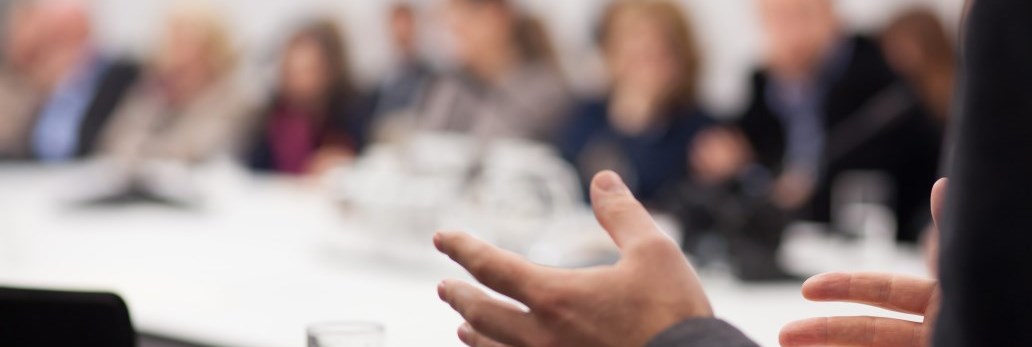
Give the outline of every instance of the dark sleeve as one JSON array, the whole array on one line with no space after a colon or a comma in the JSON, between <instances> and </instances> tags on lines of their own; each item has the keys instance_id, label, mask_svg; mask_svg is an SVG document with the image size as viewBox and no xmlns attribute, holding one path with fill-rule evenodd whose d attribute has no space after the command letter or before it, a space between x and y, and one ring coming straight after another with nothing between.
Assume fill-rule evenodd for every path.
<instances>
[{"instance_id":1,"label":"dark sleeve","mask_svg":"<svg viewBox=\"0 0 1032 347\"><path fill-rule=\"evenodd\" d=\"M957 141L945 216L949 216L943 227L940 261L943 304L934 337L935 347L972 346L1032 346L1032 263L1032 125L1032 0L975 0L968 18L964 63L965 68L959 121L955 126Z\"/></svg>"},{"instance_id":2,"label":"dark sleeve","mask_svg":"<svg viewBox=\"0 0 1032 347\"><path fill-rule=\"evenodd\" d=\"M731 325L721 320L715 319L700 319L687 320L676 325L655 337L646 347L759 347L756 343L747 338L743 333Z\"/></svg>"}]
</instances>

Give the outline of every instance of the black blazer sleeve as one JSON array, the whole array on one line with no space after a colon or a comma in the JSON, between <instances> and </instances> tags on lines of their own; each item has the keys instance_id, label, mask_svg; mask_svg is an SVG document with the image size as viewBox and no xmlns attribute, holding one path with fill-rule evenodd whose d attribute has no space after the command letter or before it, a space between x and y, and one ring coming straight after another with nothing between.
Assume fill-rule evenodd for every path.
<instances>
[{"instance_id":1,"label":"black blazer sleeve","mask_svg":"<svg viewBox=\"0 0 1032 347\"><path fill-rule=\"evenodd\" d=\"M700 318L687 320L672 327L654 338L646 347L759 347L752 341L736 328L725 322L717 319L708 319Z\"/></svg>"},{"instance_id":2,"label":"black blazer sleeve","mask_svg":"<svg viewBox=\"0 0 1032 347\"><path fill-rule=\"evenodd\" d=\"M1032 0L976 0L969 14L964 51L964 80L961 95L961 114L954 130L957 140L949 190L940 259L943 305L934 336L935 347L972 346L1032 346L1032 208Z\"/></svg>"}]
</instances>

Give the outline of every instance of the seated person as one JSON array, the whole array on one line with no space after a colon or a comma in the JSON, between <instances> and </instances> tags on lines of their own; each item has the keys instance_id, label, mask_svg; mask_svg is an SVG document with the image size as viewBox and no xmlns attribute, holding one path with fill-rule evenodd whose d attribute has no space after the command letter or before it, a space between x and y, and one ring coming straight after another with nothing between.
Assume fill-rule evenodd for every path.
<instances>
[{"instance_id":1,"label":"seated person","mask_svg":"<svg viewBox=\"0 0 1032 347\"><path fill-rule=\"evenodd\" d=\"M546 141L552 140L567 111L568 94L559 70L549 38L540 22L522 13L508 0L449 0L447 16L451 34L456 44L459 71L437 83L429 93L426 107L421 114L418 127L423 130L461 133L477 136L483 139L512 138Z\"/></svg>"},{"instance_id":2,"label":"seated person","mask_svg":"<svg viewBox=\"0 0 1032 347\"><path fill-rule=\"evenodd\" d=\"M38 53L41 42L40 31L36 26L40 24L30 6L23 4L5 5L2 51L3 58L0 64L0 110L3 110L0 119L0 160L9 159L16 160L28 157L28 134L33 122L33 108L38 104L36 92L27 81L26 73L30 68Z\"/></svg>"},{"instance_id":3,"label":"seated person","mask_svg":"<svg viewBox=\"0 0 1032 347\"><path fill-rule=\"evenodd\" d=\"M941 137L910 90L898 80L883 58L877 44L861 37L847 37L843 33L832 2L828 0L762 0L760 4L762 22L768 45L765 67L752 76L752 98L744 114L733 126L721 128L701 136L693 154L695 166L710 186L703 198L688 204L687 223L699 229L713 228L729 236L733 258L747 278L784 278L774 264L784 228L795 219L806 218L828 223L831 219L832 197L836 181L851 171L875 171L889 178L887 206L895 211L901 239L912 239L928 224L927 207L923 194L934 183Z\"/></svg>"},{"instance_id":4,"label":"seated person","mask_svg":"<svg viewBox=\"0 0 1032 347\"><path fill-rule=\"evenodd\" d=\"M278 85L269 105L262 111L247 159L250 167L256 170L294 175L319 174L331 167L347 162L358 153L365 140L367 114L363 99L354 86L341 33L333 22L325 19L303 27L289 40L281 58Z\"/></svg>"},{"instance_id":5,"label":"seated person","mask_svg":"<svg viewBox=\"0 0 1032 347\"><path fill-rule=\"evenodd\" d=\"M677 183L688 174L688 149L696 134L712 122L698 104L696 97L699 73L699 53L688 21L677 4L666 1L617 1L610 6L603 17L599 30L599 44L605 56L611 83L608 96L603 99L586 101L578 106L558 141L563 156L577 167L584 182L589 182L594 173L604 170L614 170L621 173L639 198L647 202L654 202L666 188Z\"/></svg>"},{"instance_id":6,"label":"seated person","mask_svg":"<svg viewBox=\"0 0 1032 347\"><path fill-rule=\"evenodd\" d=\"M419 44L419 13L414 4L399 2L391 8L388 20L391 43L395 57L392 71L380 86L376 96L376 107L374 113L377 117L391 117L401 113L417 111L425 99L426 90L433 82L435 73L432 68L421 55Z\"/></svg>"},{"instance_id":7,"label":"seated person","mask_svg":"<svg viewBox=\"0 0 1032 347\"><path fill-rule=\"evenodd\" d=\"M218 155L228 155L233 151L240 137L240 130L246 122L246 104L233 84L235 54L231 47L231 40L221 20L210 9L197 7L175 8L165 24L164 32L151 65L142 79L132 90L127 101L119 109L112 124L104 135L101 154L131 169L148 161L169 161L189 166L208 160Z\"/></svg>"},{"instance_id":8,"label":"seated person","mask_svg":"<svg viewBox=\"0 0 1032 347\"><path fill-rule=\"evenodd\" d=\"M40 45L31 66L25 73L33 88L41 92L43 100L28 135L28 155L43 162L59 163L93 154L100 145L100 137L115 109L120 106L128 90L136 80L138 69L135 65L114 60L98 52L91 35L91 20L86 0L57 1L31 0L27 5L30 11L34 11L33 20L40 21L37 25Z\"/></svg>"}]
</instances>

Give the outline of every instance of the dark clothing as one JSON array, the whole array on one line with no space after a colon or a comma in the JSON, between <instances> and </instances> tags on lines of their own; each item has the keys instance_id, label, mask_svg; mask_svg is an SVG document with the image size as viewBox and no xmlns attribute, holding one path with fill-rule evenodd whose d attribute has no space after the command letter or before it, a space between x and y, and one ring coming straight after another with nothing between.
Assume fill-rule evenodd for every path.
<instances>
[{"instance_id":1,"label":"dark clothing","mask_svg":"<svg viewBox=\"0 0 1032 347\"><path fill-rule=\"evenodd\" d=\"M125 98L129 89L136 83L140 70L136 64L123 61L113 63L106 72L89 107L81 127L78 150L78 157L85 157L94 153L99 145L99 138L117 108Z\"/></svg>"},{"instance_id":2,"label":"dark clothing","mask_svg":"<svg viewBox=\"0 0 1032 347\"><path fill-rule=\"evenodd\" d=\"M1003 346L1032 346L1032 257L1032 147L1032 49L1032 2L1025 0L975 0L969 15L965 41L960 116L951 126L957 141L949 174L950 180L941 243L940 266L943 303L934 337L936 347Z\"/></svg>"},{"instance_id":3,"label":"dark clothing","mask_svg":"<svg viewBox=\"0 0 1032 347\"><path fill-rule=\"evenodd\" d=\"M100 74L95 89L89 92L92 94L78 125L74 153L76 158L84 158L94 154L99 146L100 138L115 111L126 97L130 89L136 82L140 69L136 64L125 61L116 61L108 64ZM31 143L37 140L31 137L27 139ZM35 152L28 156L36 157ZM36 119L37 124L40 119Z\"/></svg>"},{"instance_id":4,"label":"dark clothing","mask_svg":"<svg viewBox=\"0 0 1032 347\"><path fill-rule=\"evenodd\" d=\"M612 170L621 174L634 194L643 202L655 202L664 188L671 188L688 174L688 149L697 134L713 122L709 116L697 109L686 107L675 107L661 116L661 121L640 135L624 135L614 128L610 121L608 100L587 101L579 106L559 139L559 146L562 156L576 167L585 187L589 185L592 177L599 171Z\"/></svg>"},{"instance_id":5,"label":"dark clothing","mask_svg":"<svg viewBox=\"0 0 1032 347\"><path fill-rule=\"evenodd\" d=\"M716 319L691 319L678 324L654 338L646 347L759 347L749 339L739 330L727 323Z\"/></svg>"},{"instance_id":6,"label":"dark clothing","mask_svg":"<svg viewBox=\"0 0 1032 347\"><path fill-rule=\"evenodd\" d=\"M909 91L904 89L885 61L876 45L867 39L856 37L840 47L838 51L848 53L845 60L824 69L813 85L819 101L817 109L822 127L821 160L815 173L816 189L810 205L800 211L803 217L825 222L830 220L833 181L842 173L855 170L874 170L885 172L899 189L889 203L895 205L902 239L914 240L927 221L927 193L935 179L936 161L939 156L940 131ZM792 117L780 114L785 108L772 101L771 93L776 92L776 83L766 72L757 72L752 79L752 100L738 124L751 144L757 163L766 173L760 177L775 178L788 169L791 127L784 122ZM888 118L886 122L878 122L881 117Z\"/></svg>"},{"instance_id":7,"label":"dark clothing","mask_svg":"<svg viewBox=\"0 0 1032 347\"><path fill-rule=\"evenodd\" d=\"M263 111L253 143L247 159L250 167L254 170L298 174L318 150L329 147L343 148L358 153L365 144L369 118L368 105L364 98L342 96L332 100L322 113L303 111L278 100Z\"/></svg>"},{"instance_id":8,"label":"dark clothing","mask_svg":"<svg viewBox=\"0 0 1032 347\"><path fill-rule=\"evenodd\" d=\"M436 77L433 69L427 64L417 61L401 65L397 74L386 80L373 97L375 101L375 107L373 113L374 117L382 117L391 116L397 112L417 110L421 107L428 89Z\"/></svg>"}]
</instances>

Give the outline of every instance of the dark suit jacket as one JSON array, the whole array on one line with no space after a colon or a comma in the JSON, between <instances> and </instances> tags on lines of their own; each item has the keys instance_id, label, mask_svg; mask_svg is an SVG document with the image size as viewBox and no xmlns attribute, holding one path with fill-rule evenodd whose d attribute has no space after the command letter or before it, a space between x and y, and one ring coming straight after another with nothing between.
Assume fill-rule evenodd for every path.
<instances>
[{"instance_id":1,"label":"dark suit jacket","mask_svg":"<svg viewBox=\"0 0 1032 347\"><path fill-rule=\"evenodd\" d=\"M139 72L138 66L132 63L118 60L108 67L87 110L80 127L80 132L77 157L82 158L94 154L99 144L99 139L114 112L126 95L130 87L136 82Z\"/></svg>"},{"instance_id":2,"label":"dark suit jacket","mask_svg":"<svg viewBox=\"0 0 1032 347\"><path fill-rule=\"evenodd\" d=\"M964 51L964 69L960 117L952 129L957 142L951 169L945 225L942 234L940 262L943 303L934 339L935 347L974 346L1032 346L1032 208L1032 84L1032 0L976 0L968 17Z\"/></svg>"},{"instance_id":3,"label":"dark suit jacket","mask_svg":"<svg viewBox=\"0 0 1032 347\"><path fill-rule=\"evenodd\" d=\"M948 173L951 179L942 235L940 261L942 293L942 307L937 321L933 345L939 347L1032 346L1032 243L1032 134L1032 43L1032 2L1025 0L975 0L967 25L963 84L959 119L952 125L957 147ZM746 338L724 323L713 320L688 320L659 335L649 347L711 347L750 346Z\"/></svg>"},{"instance_id":4,"label":"dark suit jacket","mask_svg":"<svg viewBox=\"0 0 1032 347\"><path fill-rule=\"evenodd\" d=\"M935 180L941 140L940 131L912 93L902 84L889 67L876 43L862 37L853 37L849 43L850 55L840 71L822 74L828 89L821 105L827 145L822 162L823 167L811 205L801 211L802 217L824 222L829 222L833 179L844 172L854 170L874 170L886 173L896 182L898 192L889 203L894 205L902 240L914 240L930 219L927 212L928 192ZM750 142L758 163L774 177L782 173L787 141L785 125L766 99L770 78L766 72L756 72L751 81L752 98L738 125ZM857 119L866 120L859 125L870 125L882 116L890 117L887 123L879 127L872 126L871 135L861 136L856 139L844 140L842 134L856 135Z\"/></svg>"}]
</instances>

